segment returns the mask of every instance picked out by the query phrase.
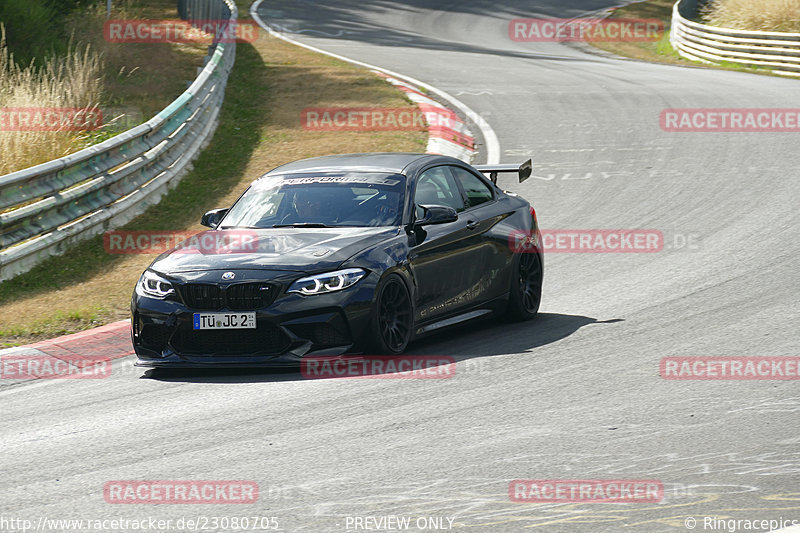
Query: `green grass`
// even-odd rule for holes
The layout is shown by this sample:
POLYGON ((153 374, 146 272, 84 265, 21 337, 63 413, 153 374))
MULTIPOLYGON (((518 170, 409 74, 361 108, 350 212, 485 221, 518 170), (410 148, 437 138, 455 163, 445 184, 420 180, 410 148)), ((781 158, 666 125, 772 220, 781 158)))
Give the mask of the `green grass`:
MULTIPOLYGON (((64 311, 57 311, 51 315, 23 326, 0 327, 0 339, 6 339, 18 337, 39 336, 49 338, 84 330, 98 326, 108 321, 108 317, 112 314, 111 310, 103 307, 90 307, 83 309, 64 311)), ((0 344, 0 348, 7 348, 21 345, 25 343, 2 340, 0 344)))
POLYGON ((671 31, 666 31, 660 40, 656 42, 656 53, 662 56, 675 58, 677 60, 681 60, 680 56, 676 50, 672 46, 670 40, 671 31))

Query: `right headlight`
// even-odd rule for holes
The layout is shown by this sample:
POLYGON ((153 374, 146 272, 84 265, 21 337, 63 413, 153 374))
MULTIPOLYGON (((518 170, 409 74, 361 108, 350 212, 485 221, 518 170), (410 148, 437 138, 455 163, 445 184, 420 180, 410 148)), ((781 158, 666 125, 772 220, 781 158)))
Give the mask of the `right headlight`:
POLYGON ((162 277, 148 270, 143 273, 136 287, 136 291, 139 296, 144 296, 153 298, 162 299, 175 294, 175 290, 171 283, 162 277))
POLYGON ((366 275, 366 271, 360 268, 351 268, 327 273, 319 274, 299 279, 290 286, 287 292, 291 292, 306 295, 313 295, 333 292, 345 289, 353 285, 366 275))

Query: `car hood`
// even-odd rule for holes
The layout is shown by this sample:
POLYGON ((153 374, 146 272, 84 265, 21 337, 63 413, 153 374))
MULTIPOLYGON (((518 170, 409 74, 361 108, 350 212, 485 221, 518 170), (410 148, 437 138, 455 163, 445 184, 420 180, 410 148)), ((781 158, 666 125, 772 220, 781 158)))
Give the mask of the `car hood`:
POLYGON ((164 274, 209 270, 275 270, 305 272, 317 272, 336 268, 344 261, 357 253, 382 241, 398 235, 400 228, 338 227, 334 228, 295 228, 210 230, 193 235, 181 244, 156 258, 149 268, 164 274))

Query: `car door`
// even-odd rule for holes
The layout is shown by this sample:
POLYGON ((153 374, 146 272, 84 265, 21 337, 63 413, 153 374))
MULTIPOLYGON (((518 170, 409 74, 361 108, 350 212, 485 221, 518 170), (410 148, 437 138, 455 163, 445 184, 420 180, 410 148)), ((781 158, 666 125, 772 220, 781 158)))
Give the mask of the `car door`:
MULTIPOLYGON (((467 221, 460 216, 456 222, 429 225, 417 230, 409 254, 409 265, 417 284, 416 305, 418 322, 426 322, 435 318, 453 314, 468 304, 469 300, 468 290, 474 279, 473 266, 469 264, 474 260, 470 238, 472 232, 467 228, 467 221)), ((414 203, 417 219, 422 215, 419 205, 443 205, 452 207, 459 213, 465 210, 463 195, 455 177, 446 165, 440 165, 422 171, 416 179, 414 194, 414 203)))
POLYGON ((463 196, 465 208, 459 217, 465 221, 468 234, 465 240, 469 250, 470 266, 474 266, 470 273, 471 303, 475 305, 503 296, 508 292, 509 284, 507 273, 511 253, 508 243, 508 235, 497 230, 497 224, 505 218, 506 214, 499 208, 493 188, 482 178, 465 168, 450 165, 450 170, 454 176, 463 196))

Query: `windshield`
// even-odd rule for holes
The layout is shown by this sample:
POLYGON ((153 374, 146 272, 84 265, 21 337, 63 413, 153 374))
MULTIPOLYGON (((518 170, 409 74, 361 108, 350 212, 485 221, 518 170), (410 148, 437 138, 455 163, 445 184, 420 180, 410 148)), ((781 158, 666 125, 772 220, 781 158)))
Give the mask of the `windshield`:
POLYGON ((368 227, 400 225, 405 187, 405 176, 397 174, 360 172, 325 173, 264 177, 256 181, 233 206, 221 222, 220 228, 240 227, 259 228, 282 227, 325 227, 348 226, 368 227))

